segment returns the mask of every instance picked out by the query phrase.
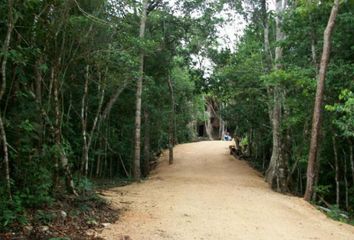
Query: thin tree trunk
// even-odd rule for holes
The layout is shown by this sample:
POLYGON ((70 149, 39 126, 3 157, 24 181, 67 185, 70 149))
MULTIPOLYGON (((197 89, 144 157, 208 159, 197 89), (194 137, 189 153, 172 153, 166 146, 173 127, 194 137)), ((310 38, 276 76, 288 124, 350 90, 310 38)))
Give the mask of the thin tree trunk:
POLYGON ((353 143, 350 139, 348 140, 349 144, 349 148, 350 152, 349 159, 351 167, 352 174, 352 178, 353 184, 354 186, 354 158, 353 154, 354 156, 353 151, 353 143))
POLYGON ((262 4, 263 23, 264 39, 264 49, 266 58, 267 66, 266 72, 270 71, 273 62, 273 58, 270 46, 269 35, 269 27, 268 16, 266 0, 262 0, 261 4, 262 4))
POLYGON ((110 157, 109 162, 110 163, 109 166, 110 164, 109 171, 109 175, 110 179, 112 179, 113 173, 113 162, 112 157, 110 157))
POLYGON ((221 113, 223 109, 223 105, 221 102, 220 105, 219 118, 218 116, 220 124, 219 131, 219 139, 223 140, 222 139, 224 138, 225 132, 225 122, 222 118, 222 114, 221 113))
POLYGON ((38 150, 39 148, 41 153, 41 151, 43 143, 43 140, 45 136, 45 125, 46 117, 44 113, 43 115, 44 110, 42 104, 42 85, 43 77, 40 69, 40 65, 43 63, 43 57, 39 56, 35 63, 34 69, 35 75, 35 96, 36 102, 41 113, 39 117, 40 127, 40 132, 38 144, 38 150))
MULTIPOLYGON (((96 170, 96 177, 99 177, 100 172, 101 160, 101 153, 98 157, 97 161, 96 170)), ((102 146, 101 143, 100 146, 102 146)))
POLYGON ((81 167, 81 170, 85 176, 87 176, 88 164, 89 158, 88 153, 88 149, 87 130, 87 115, 88 107, 86 102, 87 102, 88 91, 89 73, 89 67, 87 64, 86 69, 85 79, 84 86, 84 93, 82 98, 81 113, 82 130, 83 144, 83 155, 81 167))
POLYGON ((307 178, 306 189, 304 197, 305 201, 310 201, 312 197, 314 190, 314 186, 315 170, 316 160, 318 152, 320 131, 321 126, 322 110, 325 83, 326 73, 330 56, 331 37, 335 24, 335 22, 339 7, 339 0, 334 0, 334 2, 328 22, 327 26, 324 32, 324 40, 323 51, 320 66, 319 76, 317 85, 315 103, 314 107, 312 127, 310 148, 309 152, 307 172, 307 178))
POLYGON ((349 209, 349 194, 348 187, 349 183, 348 185, 347 172, 348 172, 347 167, 347 159, 346 154, 343 148, 344 160, 344 174, 343 172, 344 178, 345 195, 345 205, 347 212, 349 209))
POLYGON ((144 111, 145 132, 144 137, 144 156, 143 173, 145 177, 149 175, 150 167, 151 152, 150 147, 150 124, 149 113, 146 111, 144 111))
POLYGON ((337 147, 336 140, 336 138, 333 134, 332 138, 333 146, 334 157, 335 165, 335 176, 336 194, 336 203, 339 208, 340 200, 340 189, 339 172, 339 163, 337 147))
POLYGON ((211 117, 212 111, 210 105, 211 104, 207 101, 206 100, 207 110, 206 112, 207 114, 205 121, 205 128, 207 136, 209 140, 213 140, 212 132, 212 128, 211 117))
MULTIPOLYGON (((317 76, 315 76, 317 80, 319 79, 318 76, 319 73, 316 50, 316 41, 315 28, 313 25, 312 21, 312 17, 310 15, 310 20, 311 28, 310 33, 311 45, 311 49, 312 61, 315 69, 316 75, 317 76)), ((321 166, 319 157, 317 156, 315 161, 314 178, 314 187, 317 187, 318 185, 320 169, 321 166)), ((312 196, 312 201, 316 201, 317 197, 317 193, 315 190, 312 196)))
MULTIPOLYGON (((144 52, 145 51, 141 50, 139 58, 140 63, 139 70, 139 76, 137 80, 136 101, 135 127, 135 146, 133 168, 133 173, 135 181, 139 181, 141 177, 140 163, 141 149, 141 104, 142 100, 141 100, 143 80, 144 76, 144 52)), ((143 0, 142 12, 140 25, 140 29, 139 38, 144 41, 145 35, 145 31, 147 16, 148 0, 143 0)))
POLYGON ((317 41, 315 33, 316 28, 313 24, 312 16, 310 15, 309 19, 311 27, 309 35, 310 33, 311 46, 311 50, 312 62, 315 68, 316 75, 316 79, 318 79, 318 64, 317 60, 316 45, 317 41))
POLYGON ((315 38, 313 31, 311 33, 311 46, 312 60, 315 67, 316 75, 316 79, 318 79, 318 66, 316 52, 316 42, 314 38, 315 38))
POLYGON ((113 106, 119 97, 120 95, 124 90, 128 84, 127 80, 126 82, 125 80, 123 84, 121 87, 117 88, 115 92, 111 97, 108 102, 105 106, 104 111, 103 109, 101 119, 104 120, 108 117, 110 113, 113 106))
POLYGON ((169 73, 168 79, 169 93, 170 91, 171 110, 169 124, 169 164, 172 165, 174 160, 173 147, 174 149, 175 142, 175 138, 174 134, 175 130, 175 105, 174 92, 173 85, 170 74, 169 73))
MULTIPOLYGON (((8 3, 8 27, 6 37, 3 45, 3 49, 2 49, 4 54, 1 65, 1 72, 2 80, 0 92, 0 104, 6 90, 6 70, 8 57, 8 53, 10 45, 12 33, 14 28, 13 3, 13 0, 9 0, 8 3)), ((2 117, 2 112, 0 108, 0 131, 1 137, 3 144, 3 154, 5 166, 5 173, 6 185, 9 199, 12 200, 11 186, 10 181, 10 172, 9 161, 8 146, 7 137, 4 124, 2 117)))
POLYGON ((54 96, 55 114, 55 143, 58 149, 60 157, 61 168, 62 168, 64 173, 65 179, 66 187, 68 191, 69 192, 75 195, 78 195, 75 189, 74 183, 69 165, 68 164, 68 160, 66 155, 65 150, 62 145, 61 121, 62 120, 61 115, 60 103, 59 98, 59 85, 57 73, 54 66, 53 71, 53 78, 54 76, 53 83, 54 96))
POLYGON ((102 119, 101 116, 101 112, 103 104, 105 93, 105 81, 102 80, 101 74, 99 74, 99 85, 100 97, 96 114, 94 119, 92 128, 91 129, 89 133, 87 130, 87 121, 88 105, 86 99, 87 99, 88 87, 88 77, 89 79, 88 72, 89 70, 87 65, 86 73, 87 71, 86 77, 84 94, 82 102, 82 115, 83 134, 84 146, 83 153, 84 159, 83 157, 84 163, 84 173, 86 177, 88 173, 89 161, 89 152, 91 148, 93 137, 96 130, 102 119))

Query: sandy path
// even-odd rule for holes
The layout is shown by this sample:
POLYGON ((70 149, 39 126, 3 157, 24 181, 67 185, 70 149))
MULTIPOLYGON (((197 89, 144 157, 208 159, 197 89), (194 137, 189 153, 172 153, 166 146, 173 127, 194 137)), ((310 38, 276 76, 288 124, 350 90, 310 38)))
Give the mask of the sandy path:
POLYGON ((278 194, 269 190, 262 177, 243 161, 236 160, 228 154, 228 142, 201 142, 197 143, 178 145, 175 150, 175 162, 174 166, 168 166, 165 159, 149 180, 142 183, 109 190, 104 193, 116 206, 127 209, 121 217, 120 221, 104 230, 101 236, 108 240, 130 239, 135 240, 150 239, 178 239, 249 240, 291 240, 313 239, 326 240, 354 240, 354 227, 336 222, 329 219, 306 202, 299 198, 278 194))

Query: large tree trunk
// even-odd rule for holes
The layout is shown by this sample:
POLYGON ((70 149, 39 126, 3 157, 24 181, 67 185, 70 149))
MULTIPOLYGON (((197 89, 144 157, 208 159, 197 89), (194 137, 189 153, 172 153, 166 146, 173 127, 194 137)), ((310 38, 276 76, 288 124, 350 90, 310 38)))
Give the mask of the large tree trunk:
POLYGON ((169 163, 170 165, 173 164, 174 159, 173 150, 175 143, 175 135, 174 137, 175 127, 175 104, 174 93, 172 81, 170 75, 168 77, 168 84, 170 93, 171 101, 171 107, 169 127, 169 163))
MULTIPOLYGON (((281 109, 281 90, 280 86, 275 86, 273 90, 273 107, 271 112, 272 122, 273 145, 272 150, 272 154, 269 166, 266 172, 266 180, 273 189, 279 192, 288 192, 287 176, 288 168, 286 160, 283 155, 282 151, 283 143, 282 145, 281 128, 281 109)), ((285 36, 282 30, 282 21, 281 16, 284 12, 287 4, 286 0, 276 0, 276 9, 277 13, 276 20, 276 41, 278 42, 284 40, 285 36)), ((275 69, 279 71, 282 67, 281 60, 282 60, 283 50, 281 46, 277 46, 275 52, 275 69)))
POLYGON ((310 148, 309 152, 307 172, 307 180, 306 189, 304 197, 305 200, 310 201, 312 197, 314 190, 315 167, 319 144, 319 140, 321 124, 322 110, 325 83, 326 73, 328 65, 330 55, 331 37, 335 24, 335 22, 339 7, 339 0, 334 0, 334 2, 328 22, 327 26, 324 32, 324 43, 322 56, 320 66, 319 76, 317 84, 315 103, 314 107, 312 127, 310 148))
MULTIPOLYGON (((137 80, 136 100, 136 104, 135 127, 135 150, 133 166, 133 176, 136 181, 140 180, 141 176, 140 164, 141 148, 141 101, 142 89, 144 74, 144 52, 145 51, 141 50, 139 58, 140 63, 139 68, 139 76, 137 80)), ((145 31, 147 16, 148 0, 143 0, 142 12, 141 14, 140 31, 139 36, 142 41, 145 35, 145 31)))
MULTIPOLYGON (((2 50, 4 54, 3 57, 1 65, 1 72, 2 80, 0 92, 0 104, 6 90, 6 71, 8 56, 7 52, 8 53, 10 45, 12 33, 14 28, 13 3, 13 0, 9 0, 8 3, 8 27, 2 50)), ((2 117, 2 112, 0 108, 0 133, 2 141, 3 147, 3 155, 5 166, 5 173, 6 185, 9 199, 12 200, 11 188, 10 179, 10 171, 9 162, 8 145, 7 138, 4 123, 2 117)))
POLYGON ((281 108, 279 88, 274 90, 274 104, 272 112, 272 133, 273 139, 272 154, 269 166, 266 172, 266 180, 273 189, 279 192, 284 192, 288 191, 287 186, 287 165, 284 158, 282 153, 281 132, 280 123, 281 125, 281 108))

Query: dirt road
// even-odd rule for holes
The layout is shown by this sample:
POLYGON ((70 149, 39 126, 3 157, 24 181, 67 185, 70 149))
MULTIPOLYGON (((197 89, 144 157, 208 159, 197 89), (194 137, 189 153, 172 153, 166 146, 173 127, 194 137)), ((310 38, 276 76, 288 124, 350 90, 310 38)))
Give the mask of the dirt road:
POLYGON ((203 142, 180 145, 175 148, 175 162, 174 166, 168 166, 166 158, 148 180, 141 183, 110 190, 104 193, 116 206, 126 209, 118 222, 105 229, 101 235, 104 239, 111 240, 129 239, 136 240, 172 239, 185 240, 191 239, 234 240, 297 240, 311 239, 328 240, 354 240, 354 227, 333 221, 300 198, 282 195, 271 191, 266 184, 261 176, 244 162, 235 159, 228 154, 228 142, 203 142))

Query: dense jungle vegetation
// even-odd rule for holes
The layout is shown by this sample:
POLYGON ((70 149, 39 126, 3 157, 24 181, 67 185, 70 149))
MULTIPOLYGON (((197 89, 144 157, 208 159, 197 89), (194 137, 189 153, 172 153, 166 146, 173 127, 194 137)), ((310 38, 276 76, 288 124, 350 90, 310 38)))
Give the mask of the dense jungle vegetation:
POLYGON ((325 209, 336 218, 348 222, 354 211, 354 6, 353 1, 277 0, 274 9, 267 1, 187 0, 174 3, 160 0, 0 0, 1 81, 0 90, 0 231, 28 223, 28 212, 49 206, 65 195, 80 197, 92 190, 93 183, 101 179, 139 180, 148 176, 162 150, 168 148, 173 155, 173 145, 196 140, 198 136, 198 124, 207 122, 206 106, 212 102, 226 128, 242 146, 242 155, 264 174, 269 185, 276 191, 302 196, 325 209), (247 23, 243 33, 231 49, 220 45, 218 35, 224 23, 231 21, 227 14, 219 14, 226 9, 239 15, 247 23), (207 73, 198 58, 208 59, 213 69, 212 73, 207 73), (322 100, 317 87, 321 85, 321 80, 326 81, 322 100), (315 98, 318 115, 313 117, 315 98), (318 124, 313 124, 313 119, 319 119, 318 124))

